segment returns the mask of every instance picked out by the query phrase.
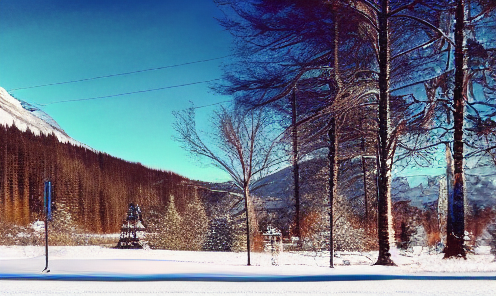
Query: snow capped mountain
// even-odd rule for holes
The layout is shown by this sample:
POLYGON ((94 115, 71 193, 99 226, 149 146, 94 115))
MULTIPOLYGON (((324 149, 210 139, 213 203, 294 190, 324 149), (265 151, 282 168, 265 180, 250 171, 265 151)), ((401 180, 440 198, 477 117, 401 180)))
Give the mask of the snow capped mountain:
POLYGON ((58 125, 56 121, 47 114, 38 108, 26 102, 21 101, 11 96, 4 88, 0 87, 0 124, 10 126, 14 125, 21 130, 25 132, 28 128, 36 135, 40 135, 41 132, 46 135, 53 134, 57 137, 60 142, 81 146, 86 146, 81 143, 73 139, 58 125))

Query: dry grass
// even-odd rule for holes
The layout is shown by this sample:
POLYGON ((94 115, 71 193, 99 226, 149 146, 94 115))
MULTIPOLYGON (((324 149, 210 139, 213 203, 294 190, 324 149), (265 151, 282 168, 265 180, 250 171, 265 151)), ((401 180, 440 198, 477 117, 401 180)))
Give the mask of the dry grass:
POLYGON ((441 240, 441 235, 439 231, 430 231, 432 232, 427 232, 427 245, 430 247, 436 246, 441 240))
POLYGON ((252 234, 251 246, 251 250, 254 252, 263 252, 264 250, 264 240, 263 235, 259 232, 258 231, 252 234))
MULTIPOLYGON (((76 231, 66 231, 54 230, 49 223, 48 241, 49 245, 56 246, 86 246, 90 245, 107 246, 116 246, 119 237, 106 235, 98 235, 76 231)), ((0 245, 15 245, 26 246, 31 245, 36 246, 45 244, 45 235, 44 231, 36 231, 30 226, 21 226, 10 223, 0 223, 0 245)))

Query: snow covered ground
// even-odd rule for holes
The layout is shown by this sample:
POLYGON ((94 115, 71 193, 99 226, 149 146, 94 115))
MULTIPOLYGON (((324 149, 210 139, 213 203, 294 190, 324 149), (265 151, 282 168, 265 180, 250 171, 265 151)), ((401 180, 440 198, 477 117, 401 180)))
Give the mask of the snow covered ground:
POLYGON ((54 281, 0 281, 0 295, 31 295, 35 296, 44 295, 64 296, 69 295, 89 295, 93 296, 126 295, 179 295, 183 296, 190 295, 220 295, 239 296, 254 295, 258 296, 269 295, 336 295, 345 296, 366 295, 373 296, 377 295, 386 296, 392 295, 425 296, 429 295, 442 296, 493 296, 496 288, 496 281, 430 281, 408 280, 397 280, 393 281, 358 281, 348 282, 344 281, 336 282, 327 281, 323 282, 220 282, 196 281, 198 282, 181 281, 121 282, 54 281))
MULTIPOLYGON (((159 250, 124 250, 92 246, 50 246, 49 253, 51 275, 62 274, 98 274, 147 275, 189 273, 196 273, 280 275, 324 275, 347 274, 403 274, 408 275, 419 274, 480 275, 496 275, 496 263, 488 248, 477 249, 475 254, 469 254, 467 260, 442 260, 442 254, 429 254, 427 250, 416 249, 414 253, 393 252, 393 259, 398 267, 371 266, 377 259, 377 252, 336 252, 334 262, 335 268, 330 270, 328 253, 300 252, 283 252, 277 256, 277 266, 272 265, 272 257, 270 253, 251 253, 251 267, 246 266, 247 258, 246 252, 202 252, 159 250)), ((44 246, 0 246, 0 276, 7 274, 38 274, 45 265, 44 246)))
POLYGON ((0 295, 124 295, 129 294, 162 295, 216 295, 220 294, 237 295, 392 295, 398 294, 421 295, 493 295, 496 290, 496 262, 488 249, 478 249, 476 254, 470 254, 467 260, 442 260, 442 254, 433 254, 417 249, 412 253, 392 255, 398 267, 371 266, 376 260, 377 252, 364 253, 336 252, 335 269, 329 268, 329 256, 324 253, 296 252, 284 252, 278 256, 278 266, 272 265, 270 253, 251 253, 252 266, 247 266, 247 253, 171 251, 163 250, 121 250, 93 246, 75 247, 55 246, 49 248, 49 263, 50 273, 40 273, 45 265, 44 246, 0 246, 0 295))

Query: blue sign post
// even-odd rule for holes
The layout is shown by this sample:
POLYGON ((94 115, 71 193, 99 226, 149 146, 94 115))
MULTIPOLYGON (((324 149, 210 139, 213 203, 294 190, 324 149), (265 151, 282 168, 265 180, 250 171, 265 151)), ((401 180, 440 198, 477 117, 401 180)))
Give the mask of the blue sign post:
POLYGON ((51 195, 52 189, 51 182, 49 181, 45 181, 44 186, 44 203, 45 225, 45 242, 46 262, 46 266, 44 270, 41 272, 51 272, 48 268, 48 221, 51 221, 51 195))
POLYGON ((51 183, 50 181, 46 181, 44 185, 44 206, 45 214, 49 221, 51 221, 51 197, 51 183))

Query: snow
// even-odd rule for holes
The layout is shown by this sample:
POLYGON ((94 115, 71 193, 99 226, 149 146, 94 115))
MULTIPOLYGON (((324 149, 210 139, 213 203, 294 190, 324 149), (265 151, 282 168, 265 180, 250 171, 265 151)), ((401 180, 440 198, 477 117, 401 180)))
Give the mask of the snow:
POLYGON ((5 89, 0 87, 0 124, 3 125, 10 126, 14 125, 22 131, 25 131, 29 128, 35 135, 46 134, 44 135, 54 134, 60 142, 66 143, 70 143, 74 145, 82 146, 82 144, 68 136, 52 118, 47 114, 40 110, 35 110, 30 107, 27 108, 33 111, 25 109, 20 101, 12 97, 5 89))
POLYGON ((45 223, 46 222, 37 220, 31 224, 31 226, 34 231, 39 233, 44 231, 45 227, 45 223))
POLYGON ((94 296, 105 295, 182 295, 221 295, 238 296, 255 295, 259 296, 268 295, 344 295, 348 296, 363 295, 373 296, 378 295, 406 295, 410 296, 423 295, 449 296, 462 295, 493 295, 496 284, 492 281, 418 281, 414 280, 404 281, 365 281, 343 282, 236 282, 174 281, 165 282, 161 281, 137 282, 96 282, 74 281, 34 281, 24 282, 3 280, 1 286, 0 295, 90 295, 94 296))
POLYGON ((45 263, 44 246, 0 246, 0 295, 148 295, 315 295, 454 295, 493 295, 496 288, 496 264, 493 256, 487 253, 487 248, 480 250, 481 255, 470 254, 467 260, 442 260, 442 254, 429 254, 425 249, 412 253, 393 252, 393 258, 398 267, 372 266, 378 256, 376 252, 361 253, 357 252, 336 252, 335 268, 329 268, 329 256, 324 253, 300 252, 284 252, 279 255, 279 266, 272 266, 270 253, 251 253, 252 266, 247 266, 247 253, 174 251, 164 250, 125 250, 106 248, 98 246, 49 246, 49 273, 42 273, 45 263), (351 265, 344 265, 347 260, 351 265))
MULTIPOLYGON (((455 276, 496 276, 496 262, 493 256, 485 249, 478 250, 478 254, 469 254, 466 260, 454 259, 446 260, 442 259, 443 254, 429 254, 427 249, 416 249, 414 253, 392 252, 397 267, 372 266, 377 257, 377 252, 336 252, 334 260, 335 269, 329 268, 329 256, 324 252, 283 252, 278 255, 278 266, 272 266, 271 253, 251 253, 252 266, 246 266, 247 256, 245 252, 205 252, 158 250, 137 250, 115 249, 96 246, 49 246, 50 275, 86 275, 145 276, 169 275, 178 274, 272 276, 318 276, 341 275, 388 275, 401 276, 449 274, 455 276)), ((0 278, 6 274, 28 275, 38 274, 45 265, 44 246, 0 246, 0 278)))

